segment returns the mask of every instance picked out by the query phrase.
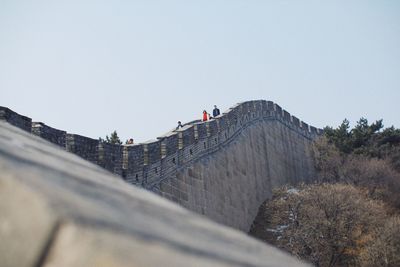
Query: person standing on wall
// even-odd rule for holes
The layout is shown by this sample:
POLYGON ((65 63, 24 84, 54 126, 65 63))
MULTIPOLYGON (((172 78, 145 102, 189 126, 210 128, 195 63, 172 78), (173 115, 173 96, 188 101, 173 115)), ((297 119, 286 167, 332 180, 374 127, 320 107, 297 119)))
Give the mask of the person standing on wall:
POLYGON ((208 114, 206 110, 204 110, 203 113, 203 117, 202 121, 207 121, 208 119, 208 114))
POLYGON ((218 117, 216 116, 220 115, 220 110, 216 107, 218 106, 214 105, 213 113, 213 117, 218 117))
POLYGON ((178 121, 178 126, 176 128, 177 131, 178 129, 183 127, 182 123, 180 122, 182 121, 178 121))

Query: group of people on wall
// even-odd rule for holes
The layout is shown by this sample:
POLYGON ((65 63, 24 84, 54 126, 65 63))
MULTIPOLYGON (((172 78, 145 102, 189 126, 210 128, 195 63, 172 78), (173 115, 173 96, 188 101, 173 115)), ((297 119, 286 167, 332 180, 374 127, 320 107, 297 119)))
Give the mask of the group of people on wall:
MULTIPOLYGON (((212 117, 205 109, 203 112, 202 119, 203 123, 205 121, 207 121, 220 115, 220 111, 216 105, 214 105, 213 113, 212 117)), ((126 140, 125 144, 134 144, 134 142, 133 138, 128 139, 130 140, 126 140)), ((176 130, 183 127, 183 126, 181 122, 182 121, 178 121, 178 126, 177 124, 176 130)))
POLYGON ((206 121, 212 119, 214 117, 218 117, 216 116, 220 115, 220 110, 216 107, 218 106, 214 105, 213 114, 212 118, 211 115, 209 113, 208 114, 206 110, 203 111, 203 116, 202 121, 206 121))
MULTIPOLYGON (((216 105, 214 105, 213 113, 212 117, 205 109, 203 112, 202 119, 203 123, 205 121, 207 121, 220 115, 220 111, 216 105)), ((183 126, 181 122, 182 121, 178 121, 178 125, 177 125, 176 129, 182 128, 183 126)))

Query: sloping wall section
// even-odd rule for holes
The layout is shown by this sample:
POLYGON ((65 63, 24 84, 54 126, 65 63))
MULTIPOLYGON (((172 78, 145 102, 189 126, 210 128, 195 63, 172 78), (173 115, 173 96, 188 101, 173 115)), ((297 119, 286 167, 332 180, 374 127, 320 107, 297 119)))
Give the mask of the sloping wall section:
POLYGON ((188 208, 219 222, 247 232, 257 214, 258 208, 264 200, 271 196, 271 190, 280 185, 302 181, 306 182, 313 177, 314 169, 309 149, 310 140, 276 120, 268 120, 255 123, 241 131, 232 142, 223 145, 214 153, 204 156, 199 160, 193 162, 178 170, 177 173, 163 180, 157 190, 165 197, 175 201, 188 208))
POLYGON ((71 153, 67 153, 46 141, 23 131, 0 120, 0 267, 124 267, 128 266, 167 267, 205 266, 216 267, 310 266, 271 246, 255 239, 240 231, 218 224, 150 192, 137 187, 128 185, 116 176, 101 168, 71 153))
POLYGON ((312 139, 322 132, 293 116, 272 101, 259 100, 240 103, 210 121, 189 123, 180 129, 166 134, 153 141, 141 144, 119 146, 102 143, 97 140, 55 129, 41 123, 33 123, 30 130, 27 125, 31 120, 8 109, 0 107, 0 118, 14 125, 48 140, 77 155, 110 171, 119 175, 127 182, 146 188, 214 220, 245 231, 249 229, 259 206, 271 193, 272 189, 276 186, 290 182, 305 181, 313 177, 313 166, 309 148, 312 139))

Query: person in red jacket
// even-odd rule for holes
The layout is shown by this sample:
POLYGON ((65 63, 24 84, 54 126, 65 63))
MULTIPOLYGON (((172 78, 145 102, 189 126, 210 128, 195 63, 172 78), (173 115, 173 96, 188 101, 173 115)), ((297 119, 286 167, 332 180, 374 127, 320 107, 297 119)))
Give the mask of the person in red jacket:
POLYGON ((203 117, 202 121, 207 121, 208 119, 208 114, 206 110, 204 110, 203 113, 203 117))

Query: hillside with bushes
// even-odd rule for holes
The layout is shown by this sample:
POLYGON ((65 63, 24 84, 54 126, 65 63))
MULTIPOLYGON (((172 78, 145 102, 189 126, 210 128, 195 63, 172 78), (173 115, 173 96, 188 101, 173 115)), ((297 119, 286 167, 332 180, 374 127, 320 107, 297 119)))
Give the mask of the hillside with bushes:
POLYGON ((328 127, 324 128, 324 135, 315 141, 313 147, 315 165, 318 175, 314 184, 286 186, 275 190, 272 199, 264 202, 252 227, 250 234, 287 251, 318 266, 400 266, 400 130, 393 127, 383 128, 382 119, 370 124, 362 117, 351 130, 348 121, 344 120, 337 128, 328 127))

